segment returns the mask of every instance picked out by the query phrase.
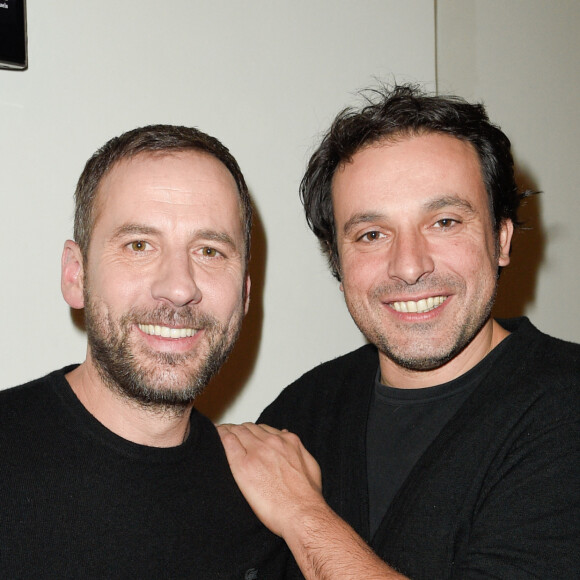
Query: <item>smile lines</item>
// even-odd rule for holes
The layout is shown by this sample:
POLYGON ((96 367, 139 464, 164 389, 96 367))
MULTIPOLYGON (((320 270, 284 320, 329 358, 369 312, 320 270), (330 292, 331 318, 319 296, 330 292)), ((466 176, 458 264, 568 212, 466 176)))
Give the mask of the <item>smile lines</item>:
POLYGON ((402 313, 426 313, 440 306, 447 298, 447 296, 434 296, 436 297, 431 297, 417 301, 393 302, 389 304, 395 311, 402 313))
POLYGON ((154 336, 159 336, 165 338, 177 339, 190 337, 196 334, 197 330, 192 328, 173 328, 164 326, 148 324, 138 324, 139 329, 146 334, 154 336))

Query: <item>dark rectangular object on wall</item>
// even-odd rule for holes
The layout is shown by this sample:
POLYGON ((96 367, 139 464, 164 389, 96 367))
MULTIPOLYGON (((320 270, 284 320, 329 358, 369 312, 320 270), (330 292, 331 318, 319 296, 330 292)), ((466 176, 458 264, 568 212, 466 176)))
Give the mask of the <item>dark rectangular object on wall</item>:
POLYGON ((24 69, 27 68, 27 44, 26 21, 26 11, 25 0, 0 0, 0 68, 24 69))

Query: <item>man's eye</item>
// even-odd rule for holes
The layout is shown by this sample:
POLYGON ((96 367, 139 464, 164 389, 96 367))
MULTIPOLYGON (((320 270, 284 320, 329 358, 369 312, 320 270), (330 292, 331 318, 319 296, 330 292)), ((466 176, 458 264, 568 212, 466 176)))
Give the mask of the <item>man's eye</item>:
POLYGON ((381 232, 377 231, 370 231, 362 235, 359 239, 364 242, 369 242, 374 241, 380 239, 383 235, 381 232))
POLYGON ((202 248, 201 253, 204 257, 207 257, 211 258, 216 257, 220 254, 219 253, 215 248, 210 247, 206 247, 202 248))
POLYGON ((438 220, 435 225, 443 229, 446 229, 451 227, 458 223, 457 220, 450 218, 444 218, 439 220, 438 220))
POLYGON ((148 243, 144 241, 140 240, 136 240, 138 241, 132 241, 130 245, 131 249, 135 252, 142 252, 148 249, 148 243))

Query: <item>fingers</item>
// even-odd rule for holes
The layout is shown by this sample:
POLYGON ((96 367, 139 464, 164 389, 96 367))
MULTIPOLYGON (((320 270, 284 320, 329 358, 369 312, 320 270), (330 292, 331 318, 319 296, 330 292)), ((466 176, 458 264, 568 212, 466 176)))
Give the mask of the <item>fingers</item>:
POLYGON ((233 476, 244 496, 260 520, 274 533, 283 536, 284 531, 296 514, 305 511, 309 512, 322 501, 320 469, 316 461, 304 447, 298 436, 286 430, 279 430, 269 426, 245 423, 241 425, 224 424, 217 428, 223 443, 233 476))
POLYGON ((303 472, 315 488, 320 489, 321 485, 321 478, 320 469, 317 462, 303 445, 299 437, 285 429, 280 430, 264 424, 244 423, 240 425, 226 424, 219 426, 218 430, 234 475, 240 475, 239 468, 249 471, 269 470, 273 472, 282 469, 282 465, 293 466, 294 471, 303 472))
POLYGON ((256 424, 247 422, 239 425, 229 424, 223 424, 217 427, 217 428, 223 443, 225 441, 232 445, 238 444, 245 448, 252 446, 261 442, 271 441, 273 437, 287 437, 291 434, 285 429, 279 430, 264 424, 256 424))
POLYGON ((239 459, 247 454, 248 442, 249 438, 254 437, 249 429, 248 429, 242 425, 223 424, 216 427, 230 463, 235 460, 239 459))
POLYGON ((221 424, 217 429, 230 462, 246 460, 252 461, 281 461, 284 457, 287 462, 299 462, 311 469, 318 470, 317 462, 302 444, 299 437, 285 429, 281 430, 262 424, 244 423, 239 425, 229 424, 221 424))
POLYGON ((256 425, 252 423, 245 423, 240 425, 228 424, 223 424, 216 427, 231 466, 244 460, 250 456, 276 445, 271 440, 283 432, 268 426, 256 425))

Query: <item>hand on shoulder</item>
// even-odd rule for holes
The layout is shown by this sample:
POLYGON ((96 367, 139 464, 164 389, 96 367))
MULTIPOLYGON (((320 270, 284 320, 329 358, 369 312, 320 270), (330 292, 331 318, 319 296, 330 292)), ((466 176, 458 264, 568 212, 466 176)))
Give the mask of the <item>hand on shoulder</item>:
POLYGON ((286 528, 302 514, 325 505, 321 490, 321 473, 317 462, 303 446, 298 436, 285 430, 278 430, 269 426, 246 423, 240 425, 225 424, 217 427, 234 477, 246 499, 260 520, 275 534, 284 537, 286 528))

